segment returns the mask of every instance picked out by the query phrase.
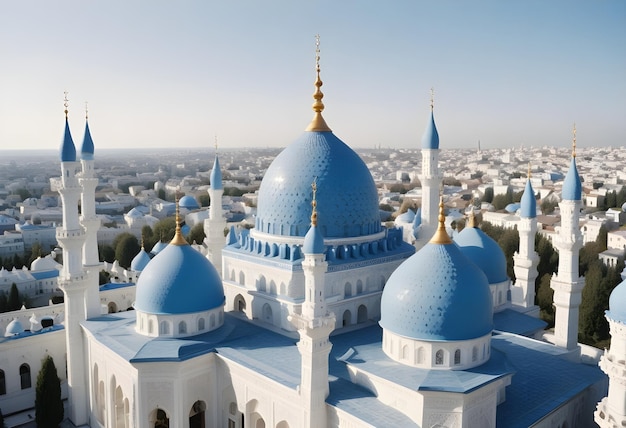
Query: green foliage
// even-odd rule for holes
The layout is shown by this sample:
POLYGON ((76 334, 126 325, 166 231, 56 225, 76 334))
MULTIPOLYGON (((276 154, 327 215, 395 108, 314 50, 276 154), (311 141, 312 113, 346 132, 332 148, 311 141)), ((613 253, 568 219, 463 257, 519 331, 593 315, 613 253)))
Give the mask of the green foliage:
POLYGON ((113 263, 115 259, 115 250, 112 246, 104 244, 98 246, 99 252, 99 260, 101 261, 105 261, 109 263, 113 263))
POLYGON ((226 196, 234 196, 236 197, 241 196, 246 193, 246 190, 235 187, 225 187, 224 190, 223 195, 226 196))
POLYGON ((541 203, 541 209, 543 214, 548 215, 553 213, 555 209, 558 204, 557 202, 550 200, 543 200, 541 203))
POLYGON ((164 219, 163 219, 156 223, 153 229, 153 236, 155 243, 158 241, 169 242, 173 239, 175 232, 176 226, 176 222, 174 217, 169 217, 164 219))
POLYGON ((42 362, 42 367, 37 377, 35 405, 36 421, 37 427, 46 428, 56 428, 63 421, 64 411, 61 395, 61 389, 60 380, 52 357, 46 356, 42 362))
POLYGON ((30 257, 27 262, 27 266, 30 267, 33 261, 37 259, 38 257, 42 257, 46 254, 43 254, 42 248, 39 242, 35 242, 32 247, 31 249, 31 253, 30 257))
POLYGON ((127 269, 130 268, 131 261, 139 252, 141 248, 137 239, 135 236, 129 233, 125 232, 116 237, 113 243, 115 250, 115 258, 121 266, 127 269))
POLYGON ((497 242, 503 251, 507 265, 507 274, 514 283, 515 280, 513 256, 519 247, 519 234, 517 229, 510 229, 499 226, 495 226, 488 222, 483 222, 480 226, 482 231, 497 242))
POLYGON ((164 189, 162 188, 160 188, 156 193, 158 198, 164 200, 166 199, 166 194, 164 189))
POLYGON ((4 292, 0 292, 0 313, 2 312, 6 312, 8 307, 8 301, 7 296, 4 292))
POLYGON ((540 308, 540 317, 548 323, 548 328, 554 327, 555 316, 554 318, 553 295, 554 293, 550 286, 552 275, 550 274, 545 274, 540 277, 538 275, 539 285, 536 296, 538 305, 540 308))
POLYGON ((201 207, 209 207, 210 205, 210 197, 208 193, 206 193, 198 196, 198 202, 199 202, 201 207))
POLYGON ((190 243, 202 244, 206 236, 204 230, 203 223, 198 223, 191 228, 187 241, 190 243))
POLYGON ((15 193, 19 195, 21 199, 21 201, 24 201, 26 199, 31 197, 32 196, 29 190, 24 188, 19 188, 21 189, 17 189, 15 193))
POLYGON ((454 177, 444 177, 442 181, 443 185, 452 186, 461 186, 461 182, 457 179, 454 177))
POLYGON ((389 212, 393 212, 394 210, 392 206, 388 204, 380 204, 378 209, 389 212))
POLYGON ((494 196, 494 189, 491 187, 487 187, 485 190, 482 200, 482 202, 491 203, 492 203, 494 196))
POLYGON ((13 311, 18 310, 20 309, 22 305, 19 292, 15 283, 12 283, 9 294, 8 298, 7 307, 7 311, 13 311))
POLYGON ((99 285, 103 285, 104 284, 109 283, 110 279, 110 273, 104 270, 100 270, 99 273, 99 285))

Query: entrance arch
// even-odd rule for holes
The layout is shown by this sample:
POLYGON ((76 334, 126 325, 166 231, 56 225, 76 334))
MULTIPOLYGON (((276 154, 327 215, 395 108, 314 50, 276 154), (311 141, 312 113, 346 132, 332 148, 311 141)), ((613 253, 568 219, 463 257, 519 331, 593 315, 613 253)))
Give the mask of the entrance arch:
POLYGON ((206 405, 204 401, 197 400, 193 405, 190 411, 189 416, 189 428, 205 428, 205 415, 206 405))

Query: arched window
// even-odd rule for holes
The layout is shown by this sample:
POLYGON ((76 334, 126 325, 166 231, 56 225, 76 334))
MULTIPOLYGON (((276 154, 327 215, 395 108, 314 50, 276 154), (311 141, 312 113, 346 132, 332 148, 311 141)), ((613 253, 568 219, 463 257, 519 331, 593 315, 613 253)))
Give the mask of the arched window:
POLYGON ((352 295, 352 286, 348 281, 344 286, 344 297, 351 297, 352 295))
POLYGON ((178 328, 178 333, 181 334, 185 334, 187 333, 187 329, 186 322, 184 321, 180 321, 178 328))
POLYGON ((472 350, 472 361, 477 361, 478 355, 478 350, 476 346, 474 346, 472 350))
POLYGON ((199 331, 203 331, 205 328, 205 319, 203 318, 199 318, 198 321, 198 329, 199 331))
POLYGON ((402 348, 402 354, 401 358, 405 360, 409 358, 409 354, 408 345, 403 345, 402 348))
POLYGON ((166 321, 161 321, 159 329, 159 334, 169 334, 169 323, 166 321))
POLYGON ((156 412, 155 420, 154 424, 154 428, 169 428, 169 419, 165 411, 161 409, 157 409, 156 412))
POLYGON ((425 353, 424 347, 419 347, 419 349, 417 351, 417 362, 418 364, 422 364, 424 363, 425 353))
POLYGON ((211 329, 215 327, 215 314, 213 313, 211 314, 210 315, 210 327, 211 329))
POLYGON ((461 351, 460 349, 456 349, 454 355, 454 364, 457 365, 461 364, 461 351))
POLYGON ((189 416, 189 428, 205 428, 205 415, 206 405, 204 401, 196 401, 193 405, 190 411, 189 416))
POLYGON ((19 369, 20 374, 21 388, 22 389, 27 389, 31 387, 31 383, 30 368, 28 364, 22 364, 19 369))
POLYGON ((444 356, 443 349, 442 351, 441 349, 437 351, 435 357, 435 365, 443 365, 444 361, 444 356))
POLYGON ((151 334, 153 333, 154 329, 153 319, 152 321, 151 318, 148 322, 148 333, 151 334))
POLYGON ((4 371, 0 370, 0 395, 5 395, 6 393, 6 386, 5 375, 4 371))

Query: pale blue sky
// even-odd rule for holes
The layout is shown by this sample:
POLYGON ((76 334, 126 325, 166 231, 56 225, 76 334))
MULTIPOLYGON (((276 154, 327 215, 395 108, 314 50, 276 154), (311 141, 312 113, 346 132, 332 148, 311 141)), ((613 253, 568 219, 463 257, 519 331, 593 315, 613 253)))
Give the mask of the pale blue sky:
POLYGON ((292 142, 310 122, 314 74, 314 34, 321 34, 321 61, 326 120, 336 135, 353 147, 419 147, 429 108, 430 87, 435 87, 435 116, 443 148, 474 147, 480 138, 483 147, 509 147, 521 145, 569 145, 572 125, 576 121, 579 146, 626 146, 626 4, 625 0, 423 1, 290 0, 104 1, 0 1, 0 148, 57 149, 63 133, 63 91, 70 91, 70 125, 77 145, 82 141, 85 101, 89 102, 90 125, 96 149, 126 147, 212 147, 216 133, 221 147, 282 147, 292 142))

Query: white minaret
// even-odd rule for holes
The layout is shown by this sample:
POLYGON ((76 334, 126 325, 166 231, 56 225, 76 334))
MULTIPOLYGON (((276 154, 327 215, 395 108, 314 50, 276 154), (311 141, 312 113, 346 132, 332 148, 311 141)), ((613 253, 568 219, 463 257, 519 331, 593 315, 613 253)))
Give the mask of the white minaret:
POLYGON ((555 322, 554 344, 575 352, 572 353, 577 355, 580 351, 577 340, 578 331, 579 308, 581 301, 581 295, 585 280, 579 276, 579 253, 583 241, 579 226, 579 215, 582 203, 582 188, 575 161, 576 131, 574 126, 573 133, 573 148, 570 168, 565 178, 562 191, 562 200, 559 204, 561 216, 561 225, 557 229, 553 242, 559 254, 558 271, 552 278, 550 287, 554 290, 555 322))
POLYGON ((431 88, 431 111, 430 118, 422 139, 422 171, 419 177, 421 184, 422 191, 421 214, 422 218, 421 223, 420 241, 422 246, 429 241, 436 229, 438 224, 437 220, 438 216, 438 201, 440 192, 441 178, 438 166, 439 160, 439 138, 437 129, 434 120, 434 90, 431 88))
POLYGON ((530 163, 528 170, 528 177, 525 189, 521 199, 521 207, 520 220, 518 224, 518 228, 520 240, 519 247, 519 251, 515 253, 513 257, 514 263, 514 270, 516 278, 515 284, 511 288, 511 298, 514 308, 533 316, 539 317, 539 309, 535 304, 535 283, 538 273, 537 269, 539 258, 534 249, 537 229, 536 208, 536 203, 535 194, 531 184, 530 175, 530 163))
POLYGON ((217 151, 217 141, 216 144, 216 152, 214 164, 210 177, 210 187, 208 191, 210 198, 210 211, 209 218, 204 220, 205 241, 208 251, 208 258, 222 276, 222 250, 225 245, 225 238, 224 231, 226 227, 226 222, 222 207, 222 199, 223 193, 222 176, 217 151))
POLYGON ((62 203, 63 223, 56 231, 56 237, 63 251, 63 268, 59 276, 59 286, 64 291, 66 344, 67 350, 67 374, 69 394, 69 417, 76 427, 88 423, 88 395, 83 337, 80 323, 86 319, 85 296, 89 278, 83 269, 82 260, 82 250, 85 240, 85 233, 79 221, 78 204, 82 189, 76 176, 78 165, 76 161, 76 150, 71 135, 68 123, 67 96, 66 92, 65 103, 65 133, 61 151, 61 168, 62 172, 60 194, 62 203))
POLYGON ((306 414, 302 426, 306 428, 326 426, 327 417, 325 400, 329 393, 328 373, 329 367, 328 359, 332 345, 329 340, 329 336, 335 326, 335 317, 333 313, 328 313, 325 300, 325 275, 329 264, 325 260, 325 252, 324 239, 317 227, 316 194, 316 185, 313 181, 313 192, 311 226, 304 239, 302 248, 304 256, 302 264, 305 281, 305 297, 300 314, 291 314, 289 319, 299 331, 300 339, 297 345, 301 356, 301 379, 299 391, 306 414))
POLYGON ((86 237, 83 249, 83 264, 88 274, 89 280, 87 288, 86 297, 87 318, 91 318, 101 314, 101 307, 99 293, 99 271, 100 266, 97 241, 97 233, 100 227, 100 219, 96 217, 95 208, 95 189, 98 184, 98 179, 94 173, 94 145, 90 132, 88 122, 88 115, 86 109, 85 120, 85 129, 82 147, 81 148, 81 160, 82 170, 80 175, 79 182, 82 187, 81 202, 81 211, 80 222, 85 231, 86 237))
MULTIPOLYGON (((606 350, 599 363, 600 367, 609 377, 608 396, 601 400, 594 414, 594 420, 601 428, 626 427, 626 281, 622 281, 612 292, 609 299, 609 309, 606 313, 606 317, 609 323, 611 336, 610 349, 606 350)), ((622 272, 622 278, 626 279, 626 273, 622 272)))

